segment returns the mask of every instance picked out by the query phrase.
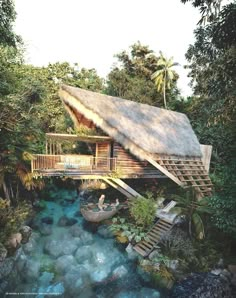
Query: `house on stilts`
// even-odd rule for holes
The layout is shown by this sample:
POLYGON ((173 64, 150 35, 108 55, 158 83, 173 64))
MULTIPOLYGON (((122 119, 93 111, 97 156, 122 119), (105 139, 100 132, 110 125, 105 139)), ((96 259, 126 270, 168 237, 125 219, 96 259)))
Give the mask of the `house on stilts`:
POLYGON ((84 135, 46 133, 46 154, 35 154, 32 163, 32 171, 43 176, 66 176, 76 179, 101 179, 116 188, 128 197, 134 197, 138 194, 125 183, 125 179, 169 178, 182 187, 193 186, 197 191, 200 197, 210 195, 212 190, 211 180, 208 175, 211 146, 200 145, 188 119, 184 114, 147 105, 128 100, 105 95, 73 87, 62 85, 59 93, 60 97, 76 126, 99 130, 99 135, 84 135), (89 144, 90 154, 72 154, 63 152, 63 142, 77 143, 81 142, 89 144), (120 178, 111 178, 116 176, 120 178))
MULTIPOLYGON (((188 119, 184 114, 147 105, 128 100, 105 95, 65 85, 62 85, 59 94, 64 105, 78 129, 82 127, 98 132, 95 134, 64 134, 46 133, 46 154, 35 154, 32 163, 32 172, 45 176, 66 176, 75 179, 94 179, 101 180, 115 188, 129 198, 139 196, 136 190, 129 186, 126 179, 132 179, 169 178, 181 187, 191 186, 195 188, 200 198, 211 195, 212 185, 208 172, 212 146, 200 145, 188 119), (62 144, 67 142, 73 143, 72 149, 78 149, 80 142, 88 144, 89 153, 83 154, 77 150, 73 154, 62 144)), ((149 237, 154 242, 143 244, 135 249, 143 255, 148 255, 160 235, 159 230, 166 232, 173 224, 163 221, 149 237)))

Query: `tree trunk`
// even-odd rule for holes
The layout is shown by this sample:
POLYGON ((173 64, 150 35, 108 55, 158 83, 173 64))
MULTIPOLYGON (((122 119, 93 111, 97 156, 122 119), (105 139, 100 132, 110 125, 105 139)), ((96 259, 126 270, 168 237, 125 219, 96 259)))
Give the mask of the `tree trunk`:
POLYGON ((163 91, 164 105, 165 109, 167 109, 166 100, 166 72, 165 70, 164 79, 164 84, 163 91))

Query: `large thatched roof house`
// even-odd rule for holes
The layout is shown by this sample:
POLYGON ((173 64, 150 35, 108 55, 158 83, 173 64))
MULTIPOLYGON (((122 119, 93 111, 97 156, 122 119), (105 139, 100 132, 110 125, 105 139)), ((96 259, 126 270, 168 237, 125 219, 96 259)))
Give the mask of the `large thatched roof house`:
MULTIPOLYGON (((123 99, 105 95, 69 86, 63 85, 60 91, 60 96, 66 108, 76 125, 85 124, 89 127, 97 126, 112 139, 112 146, 108 148, 107 153, 111 156, 116 156, 118 162, 124 158, 124 152, 126 155, 125 162, 139 161, 145 171, 145 166, 149 171, 156 169, 180 185, 193 185, 203 196, 211 191, 211 184, 206 170, 202 162, 202 154, 199 142, 186 115, 179 113, 123 99), (120 146, 118 151, 114 145, 120 146), (141 161, 145 161, 148 163, 141 163, 141 161)), ((121 169, 126 167, 121 161, 121 169)))
MULTIPOLYGON (((100 131, 100 135, 82 135, 47 134, 46 155, 39 155, 33 163, 32 170, 39 172, 44 175, 60 175, 62 171, 76 179, 91 179, 101 177, 106 181, 117 188, 127 189, 124 182, 118 179, 111 181, 111 173, 116 172, 121 179, 132 178, 161 178, 168 177, 181 186, 193 185, 202 197, 211 193, 211 182, 206 168, 210 165, 205 165, 203 157, 208 148, 200 145, 196 136, 186 115, 136 102, 89 91, 65 85, 61 85, 59 96, 77 127, 85 126, 89 128, 96 128, 100 131), (74 155, 62 154, 60 142, 63 140, 77 140, 90 143, 91 155, 74 155)), ((135 193, 131 191, 134 197, 135 193)))

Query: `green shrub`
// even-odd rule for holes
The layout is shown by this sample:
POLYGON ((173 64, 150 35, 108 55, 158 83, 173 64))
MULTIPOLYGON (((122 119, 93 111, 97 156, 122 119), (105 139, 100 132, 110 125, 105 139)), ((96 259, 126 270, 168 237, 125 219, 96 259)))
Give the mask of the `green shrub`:
POLYGON ((111 231, 116 235, 116 238, 118 242, 125 243, 129 241, 131 242, 132 241, 136 243, 142 240, 147 240, 149 239, 145 236, 146 234, 141 227, 138 227, 131 223, 127 222, 126 222, 125 218, 113 218, 112 221, 113 222, 111 226, 110 227, 111 231))
POLYGON ((139 197, 139 198, 132 200, 129 204, 130 209, 130 213, 132 217, 137 225, 143 227, 144 229, 149 227, 153 222, 155 218, 156 209, 154 200, 151 198, 147 198, 139 197))

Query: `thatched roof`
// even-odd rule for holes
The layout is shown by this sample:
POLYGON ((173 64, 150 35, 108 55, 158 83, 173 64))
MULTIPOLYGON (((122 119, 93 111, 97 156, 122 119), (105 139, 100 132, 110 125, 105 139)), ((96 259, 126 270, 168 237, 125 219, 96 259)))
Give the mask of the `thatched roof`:
POLYGON ((197 157, 201 157, 200 145, 196 136, 193 131, 187 116, 183 114, 123 99, 105 95, 65 85, 61 85, 60 96, 75 123, 77 122, 76 112, 82 115, 93 122, 97 126, 135 155, 144 160, 146 155, 153 157, 158 154, 165 155, 187 157, 185 156, 197 157))

